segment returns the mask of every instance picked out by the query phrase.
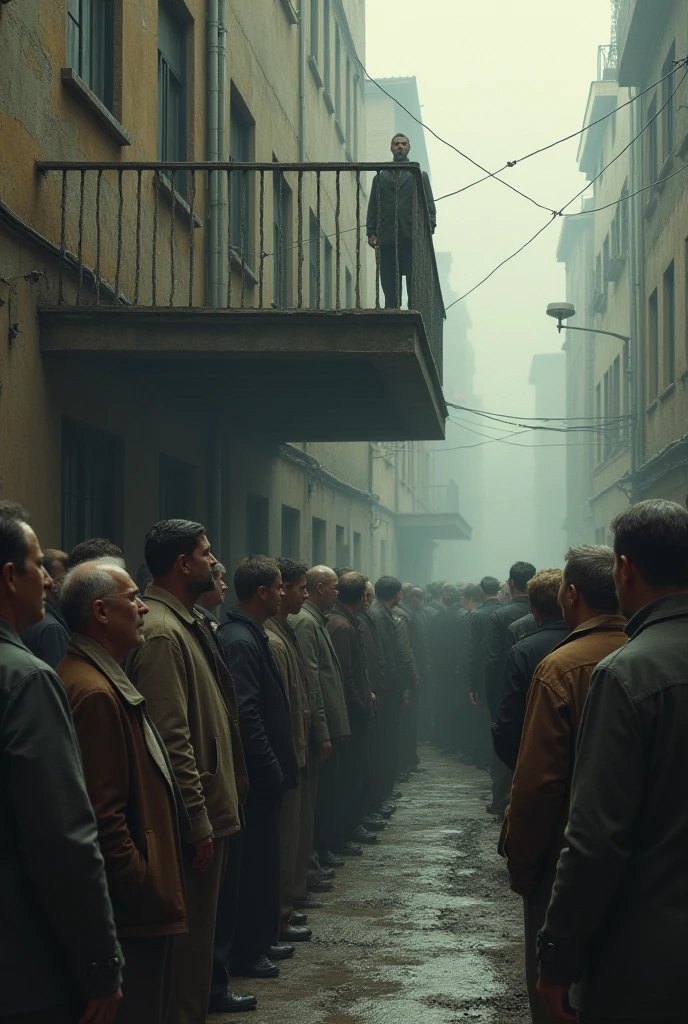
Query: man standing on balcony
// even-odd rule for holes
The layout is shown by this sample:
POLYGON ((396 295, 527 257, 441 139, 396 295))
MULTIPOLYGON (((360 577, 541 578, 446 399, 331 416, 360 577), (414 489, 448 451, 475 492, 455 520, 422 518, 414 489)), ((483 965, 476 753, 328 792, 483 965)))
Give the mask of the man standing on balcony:
MULTIPOLYGON (((395 168, 378 172, 372 185, 367 214, 366 229, 369 246, 379 251, 381 285, 385 298, 385 308, 401 308, 401 278, 406 277, 408 305, 412 309, 413 200, 416 177, 410 172, 395 168)), ((399 133, 392 138, 391 149, 394 164, 408 164, 411 145, 407 135, 399 133)), ((422 179, 431 230, 433 234, 436 226, 436 209, 427 172, 422 171, 422 179)))

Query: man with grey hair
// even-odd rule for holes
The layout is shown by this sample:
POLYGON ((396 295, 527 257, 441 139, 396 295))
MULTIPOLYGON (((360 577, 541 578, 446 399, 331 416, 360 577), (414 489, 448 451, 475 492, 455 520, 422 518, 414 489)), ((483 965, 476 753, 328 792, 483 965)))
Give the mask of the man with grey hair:
POLYGON ((208 590, 199 595, 195 604, 195 609, 202 614, 213 633, 217 631, 221 621, 218 614, 222 609, 226 592, 228 588, 224 581, 226 569, 222 563, 216 562, 211 570, 214 586, 212 590, 208 590))
POLYGON ((614 580, 614 555, 609 547, 582 545, 568 549, 558 600, 571 633, 537 666, 530 686, 523 731, 507 814, 505 849, 512 889, 524 898, 527 985, 533 1024, 546 1024, 547 1018, 537 990, 536 942, 538 932, 543 925, 567 825, 576 741, 591 676, 596 664, 626 643, 625 620, 620 614, 614 580))
POLYGON ((66 574, 61 590, 61 608, 72 634, 67 652, 57 670, 68 696, 81 751, 87 789, 96 817, 99 838, 118 935, 126 961, 122 1003, 117 1019, 124 1024, 163 1024, 169 1005, 173 936, 187 931, 183 888, 177 801, 172 772, 162 744, 147 714, 145 703, 120 666, 126 654, 143 643, 143 617, 149 611, 138 595, 138 587, 115 558, 79 563, 66 574))

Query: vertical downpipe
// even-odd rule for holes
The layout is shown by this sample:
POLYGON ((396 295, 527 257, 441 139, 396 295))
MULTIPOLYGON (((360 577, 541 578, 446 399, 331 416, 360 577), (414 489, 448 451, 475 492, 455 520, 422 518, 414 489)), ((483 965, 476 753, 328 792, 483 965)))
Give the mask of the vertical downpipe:
MULTIPOLYGON (((207 0, 206 29, 207 105, 207 131, 206 158, 210 163, 219 161, 220 127, 219 116, 220 106, 220 45, 219 0, 207 0)), ((211 421, 211 441, 208 456, 208 525, 210 541, 219 558, 222 550, 222 435, 218 423, 211 421)), ((207 237, 208 255, 208 300, 211 307, 220 306, 221 254, 219 243, 221 229, 219 197, 220 193, 219 172, 215 173, 208 171, 209 232, 207 237)))
POLYGON ((306 160, 306 35, 305 12, 305 0, 301 0, 299 11, 299 161, 304 164, 306 160))

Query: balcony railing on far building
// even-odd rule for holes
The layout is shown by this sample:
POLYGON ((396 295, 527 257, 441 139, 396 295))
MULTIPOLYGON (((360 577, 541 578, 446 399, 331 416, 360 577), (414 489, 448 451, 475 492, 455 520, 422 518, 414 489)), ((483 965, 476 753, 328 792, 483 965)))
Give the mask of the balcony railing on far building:
POLYGON ((144 308, 252 310, 308 310, 356 313, 402 309, 401 271, 410 271, 411 287, 407 308, 421 314, 429 347, 441 379, 443 304, 422 177, 418 164, 298 163, 39 162, 37 168, 60 211, 58 305, 114 305, 144 308), (370 193, 376 197, 371 210, 373 232, 385 245, 374 250, 368 246, 367 214, 370 193))

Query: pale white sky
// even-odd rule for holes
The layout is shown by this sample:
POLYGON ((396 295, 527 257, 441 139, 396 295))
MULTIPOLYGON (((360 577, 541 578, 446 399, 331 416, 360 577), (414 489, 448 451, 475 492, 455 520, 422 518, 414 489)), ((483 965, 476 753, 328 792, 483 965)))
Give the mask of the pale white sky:
MULTIPOLYGON (((608 0, 578 0, 575 4, 554 0, 479 0, 475 3, 447 0, 367 0, 367 68, 374 77, 416 75, 426 124, 492 170, 581 127, 591 81, 596 77, 598 46, 610 42, 610 10, 608 0)), ((561 342, 552 321, 543 314, 548 302, 565 296, 564 273, 555 256, 561 221, 557 221, 530 247, 466 300, 473 325, 471 336, 476 355, 475 391, 483 397, 484 408, 519 415, 533 414, 533 388, 527 383, 533 354, 559 350, 561 342)), ((467 290, 547 221, 550 216, 493 180, 439 204, 436 248, 454 253, 453 285, 459 294, 467 290)), ((520 557, 537 561, 537 544, 532 526, 532 452, 493 443, 485 447, 481 556, 485 571, 503 577, 510 562, 520 557)), ((577 139, 505 172, 506 179, 552 209, 562 207, 585 183, 576 166, 577 139)), ((435 195, 443 195, 479 177, 481 173, 450 149, 426 134, 435 195)))

